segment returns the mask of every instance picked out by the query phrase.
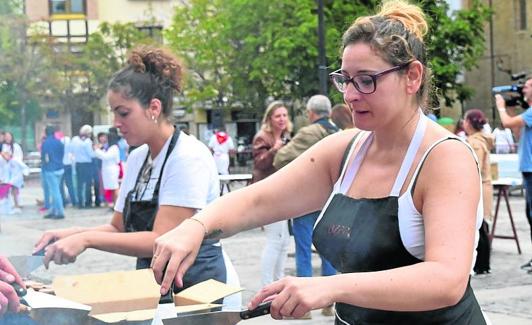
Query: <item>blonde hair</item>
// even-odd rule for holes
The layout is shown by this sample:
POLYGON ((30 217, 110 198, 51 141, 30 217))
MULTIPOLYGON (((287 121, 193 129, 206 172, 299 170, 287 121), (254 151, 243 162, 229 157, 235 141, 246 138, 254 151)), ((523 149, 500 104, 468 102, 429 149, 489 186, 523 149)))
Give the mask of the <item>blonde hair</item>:
POLYGON ((427 65, 426 51, 423 39, 428 31, 428 25, 426 21, 425 16, 421 8, 404 0, 393 0, 389 1, 384 1, 379 12, 375 15, 371 16, 365 16, 357 18, 344 34, 342 41, 342 50, 348 46, 355 43, 361 42, 369 44, 374 51, 386 61, 394 66, 404 64, 416 60, 422 63, 424 67, 423 72, 424 74, 422 82, 417 94, 419 105, 426 109, 429 106, 428 99, 431 88, 431 72, 427 65))
MULTIPOLYGON (((269 104, 263 116, 261 130, 265 131, 263 132, 273 133, 271 122, 271 118, 274 113, 278 108, 282 107, 286 108, 285 104, 281 101, 273 101, 273 102, 269 104)), ((293 128, 293 125, 289 118, 288 120, 287 127, 285 131, 284 130, 283 135, 289 135, 293 128)))

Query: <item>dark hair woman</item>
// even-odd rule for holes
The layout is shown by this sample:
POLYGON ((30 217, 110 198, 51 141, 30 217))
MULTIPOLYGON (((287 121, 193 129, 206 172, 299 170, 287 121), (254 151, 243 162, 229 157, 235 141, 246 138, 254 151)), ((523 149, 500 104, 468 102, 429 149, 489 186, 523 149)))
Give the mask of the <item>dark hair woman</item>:
MULTIPOLYGON (((127 66, 113 75, 109 83, 107 97, 111 111, 114 115, 114 124, 131 146, 138 146, 128 157, 126 172, 114 210, 114 214, 110 224, 92 228, 76 228, 46 231, 36 246, 36 251, 46 246, 45 265, 52 261, 58 264, 72 263, 87 247, 138 257, 137 268, 148 268, 157 255, 153 255, 153 243, 156 238, 182 223, 199 223, 193 215, 219 196, 219 184, 216 166, 208 148, 196 139, 177 130, 170 121, 175 93, 181 91, 182 67, 178 59, 167 50, 143 46, 133 51, 129 57, 127 66)), ((205 240, 199 249, 198 258, 190 261, 192 266, 177 287, 185 288, 204 280, 211 279, 238 285, 238 279, 230 261, 224 253, 218 240, 205 240)), ((240 306, 239 296, 225 298, 225 305, 240 306)))
POLYGON ((483 214, 484 218, 483 223, 479 231, 479 243, 477 247, 477 254, 474 269, 476 274, 490 273, 490 247, 488 223, 492 222, 492 210, 493 192, 491 170, 490 153, 494 146, 494 135, 483 133, 483 128, 487 121, 485 114, 480 109, 471 109, 466 112, 463 122, 463 128, 467 135, 467 141, 473 149, 477 157, 482 180, 482 188, 483 214))

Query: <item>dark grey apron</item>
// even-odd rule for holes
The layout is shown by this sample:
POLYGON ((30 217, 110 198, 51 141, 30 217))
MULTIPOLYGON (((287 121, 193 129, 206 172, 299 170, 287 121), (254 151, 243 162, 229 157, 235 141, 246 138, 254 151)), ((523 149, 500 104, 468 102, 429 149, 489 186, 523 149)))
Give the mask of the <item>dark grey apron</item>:
MULTIPOLYGON (((415 264, 421 261, 409 253, 403 245, 400 235, 398 220, 398 196, 393 196, 374 199, 355 199, 340 193, 336 193, 331 200, 322 217, 315 226, 313 237, 313 243, 319 253, 329 260, 338 271, 345 273, 381 271, 415 264)), ((339 318, 350 324, 480 324, 486 324, 480 308, 471 288, 468 282, 464 295, 456 305, 436 310, 417 312, 404 312, 381 310, 360 307, 343 303, 336 303, 337 318, 335 324, 344 324, 339 318)))
MULTIPOLYGON (((151 200, 135 200, 144 196, 138 194, 141 176, 145 168, 149 158, 150 153, 149 151, 139 172, 135 185, 131 191, 127 194, 123 211, 123 219, 126 232, 152 231, 158 208, 159 189, 165 165, 170 154, 174 148, 178 140, 180 131, 176 128, 168 147, 151 200)), ((223 257, 221 246, 217 240, 204 240, 201 246, 196 259, 194 263, 184 275, 182 288, 176 288, 176 292, 180 291, 200 282, 210 279, 214 279, 224 283, 226 282, 226 269, 223 257)), ((137 269, 149 268, 151 264, 151 257, 138 257, 136 265, 137 269)))

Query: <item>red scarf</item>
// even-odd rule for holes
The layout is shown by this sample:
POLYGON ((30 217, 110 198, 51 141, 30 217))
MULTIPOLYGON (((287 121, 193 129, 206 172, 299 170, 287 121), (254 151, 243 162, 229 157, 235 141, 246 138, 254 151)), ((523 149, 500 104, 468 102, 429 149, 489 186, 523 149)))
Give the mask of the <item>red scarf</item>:
POLYGON ((227 141, 228 137, 227 133, 223 132, 224 131, 220 131, 215 133, 216 137, 217 140, 219 144, 222 144, 227 141))

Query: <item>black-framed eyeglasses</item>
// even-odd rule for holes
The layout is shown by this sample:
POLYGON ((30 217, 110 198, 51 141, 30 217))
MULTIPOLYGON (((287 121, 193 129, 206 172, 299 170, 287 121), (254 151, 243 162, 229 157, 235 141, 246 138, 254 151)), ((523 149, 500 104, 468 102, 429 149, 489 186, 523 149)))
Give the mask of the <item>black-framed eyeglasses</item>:
POLYGON ((377 79, 382 76, 395 71, 398 71, 408 66, 412 61, 410 61, 405 63, 385 70, 374 74, 370 74, 366 73, 358 74, 352 77, 346 76, 345 74, 341 73, 341 69, 335 71, 329 74, 331 80, 339 92, 344 93, 351 82, 355 88, 362 94, 371 94, 376 91, 377 83, 377 79))

